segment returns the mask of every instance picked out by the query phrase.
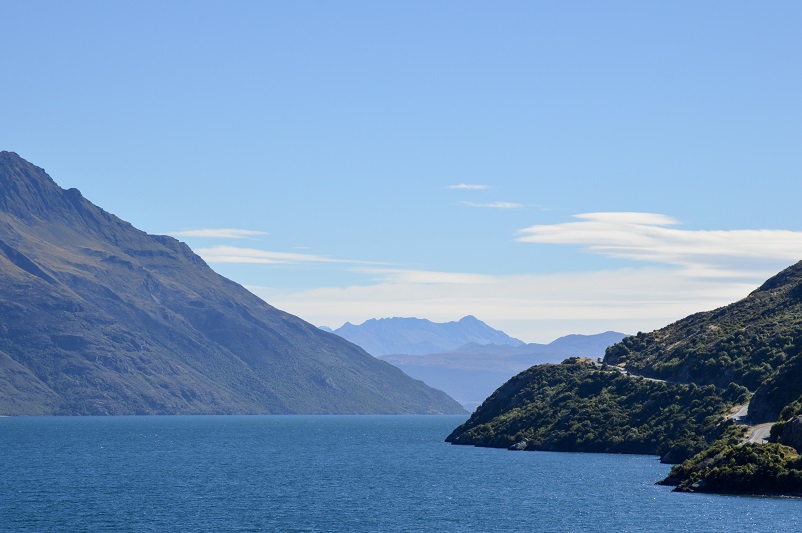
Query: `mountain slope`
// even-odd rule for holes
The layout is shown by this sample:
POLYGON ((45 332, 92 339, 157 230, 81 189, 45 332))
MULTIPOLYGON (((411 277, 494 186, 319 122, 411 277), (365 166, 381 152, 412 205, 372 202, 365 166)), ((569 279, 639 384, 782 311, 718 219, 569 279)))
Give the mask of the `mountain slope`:
POLYGON ((605 362, 621 366, 634 373, 672 381, 711 384, 721 387, 734 382, 756 391, 748 413, 755 422, 775 420, 784 406, 802 395, 802 380, 798 379, 802 365, 802 261, 786 269, 770 279, 744 299, 716 310, 695 314, 659 330, 627 338, 607 351, 605 362))
POLYGON ((237 284, 215 273, 185 245, 170 237, 148 235, 87 201, 76 189, 62 190, 45 172, 10 152, 0 153, 0 414, 274 413, 365 413, 462 412, 456 402, 338 337, 268 305, 237 284))
POLYGON ((471 342, 479 344, 503 344, 518 346, 525 343, 507 335, 501 331, 494 329, 472 316, 466 316, 456 322, 435 323, 425 319, 411 318, 393 318, 371 319, 359 325, 347 323, 333 332, 359 346, 375 356, 398 354, 419 355, 453 350, 471 342))

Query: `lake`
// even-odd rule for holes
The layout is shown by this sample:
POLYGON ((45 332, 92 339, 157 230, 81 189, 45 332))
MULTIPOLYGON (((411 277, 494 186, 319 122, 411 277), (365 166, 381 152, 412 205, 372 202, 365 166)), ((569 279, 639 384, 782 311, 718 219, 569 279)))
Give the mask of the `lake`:
POLYGON ((448 445, 442 441, 464 416, 167 416, 163 417, 0 417, 0 531, 461 531, 799 531, 802 526, 802 499, 680 494, 654 484, 670 470, 653 456, 521 452, 448 445))

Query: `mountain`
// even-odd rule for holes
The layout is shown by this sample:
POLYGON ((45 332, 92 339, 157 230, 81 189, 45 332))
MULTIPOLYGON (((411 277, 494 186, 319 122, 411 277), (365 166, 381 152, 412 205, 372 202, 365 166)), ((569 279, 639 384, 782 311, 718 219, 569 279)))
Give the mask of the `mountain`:
POLYGON ((541 365, 520 373, 494 392, 464 424, 449 435, 448 442, 518 449, 660 454, 664 462, 679 463, 662 483, 676 486, 679 491, 766 494, 802 493, 802 343, 802 261, 771 278, 744 299, 713 311, 697 313, 654 332, 628 337, 608 349, 601 365, 588 360, 572 359, 558 365, 541 365), (748 433, 762 428, 759 422, 773 422, 769 444, 747 442, 748 433), (747 426, 735 421, 733 413, 748 402, 747 426))
POLYGON ((513 376, 534 365, 548 363, 558 363, 572 356, 581 356, 595 358, 603 356, 606 348, 624 338, 624 333, 606 332, 598 335, 571 335, 560 338, 548 344, 524 344, 519 346, 469 343, 453 351, 422 355, 387 355, 378 357, 396 366, 409 375, 445 392, 457 400, 471 412, 495 390, 513 376))
POLYGON ((454 350, 468 343, 489 344, 493 343, 517 346, 525 343, 489 326, 472 316, 466 316, 456 322, 435 323, 425 319, 411 318, 393 318, 371 319, 359 325, 355 325, 348 322, 333 332, 359 346, 375 356, 398 354, 420 355, 454 350))
POLYGON ((423 384, 345 340, 271 306, 237 284, 215 273, 184 244, 170 237, 147 234, 87 201, 77 189, 62 190, 44 171, 10 152, 0 152, 0 409, 0 414, 178 414, 225 413, 461 413, 462 407, 446 395, 423 384))

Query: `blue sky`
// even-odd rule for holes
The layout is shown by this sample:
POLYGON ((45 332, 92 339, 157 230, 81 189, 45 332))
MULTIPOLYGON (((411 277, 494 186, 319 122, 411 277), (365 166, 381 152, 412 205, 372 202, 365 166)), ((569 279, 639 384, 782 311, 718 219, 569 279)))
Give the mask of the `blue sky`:
POLYGON ((62 187, 77 187, 92 201, 149 233, 172 234, 189 244, 219 272, 248 287, 270 303, 320 325, 337 326, 374 317, 415 316, 448 322, 469 313, 526 341, 548 341, 567 333, 652 330, 695 311, 714 308, 744 296, 767 277, 802 258, 802 150, 802 5, 798 2, 472 2, 468 1, 210 2, 12 2, 3 0, 0 145, 45 168, 62 187))

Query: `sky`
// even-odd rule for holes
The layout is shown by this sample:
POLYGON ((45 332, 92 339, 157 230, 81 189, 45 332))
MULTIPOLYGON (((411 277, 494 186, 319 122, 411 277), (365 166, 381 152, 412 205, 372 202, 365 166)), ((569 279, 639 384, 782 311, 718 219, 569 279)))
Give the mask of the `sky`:
POLYGON ((0 146, 45 169, 64 188, 76 187, 91 201, 148 233, 169 234, 187 243, 218 272, 245 286, 269 303, 322 327, 375 318, 410 315, 443 323, 472 315, 527 342, 548 342, 564 334, 651 331, 695 312, 716 308, 746 296, 767 278, 802 259, 802 31, 802 3, 795 1, 592 1, 229 1, 0 1, 4 22, 0 37, 0 146))

